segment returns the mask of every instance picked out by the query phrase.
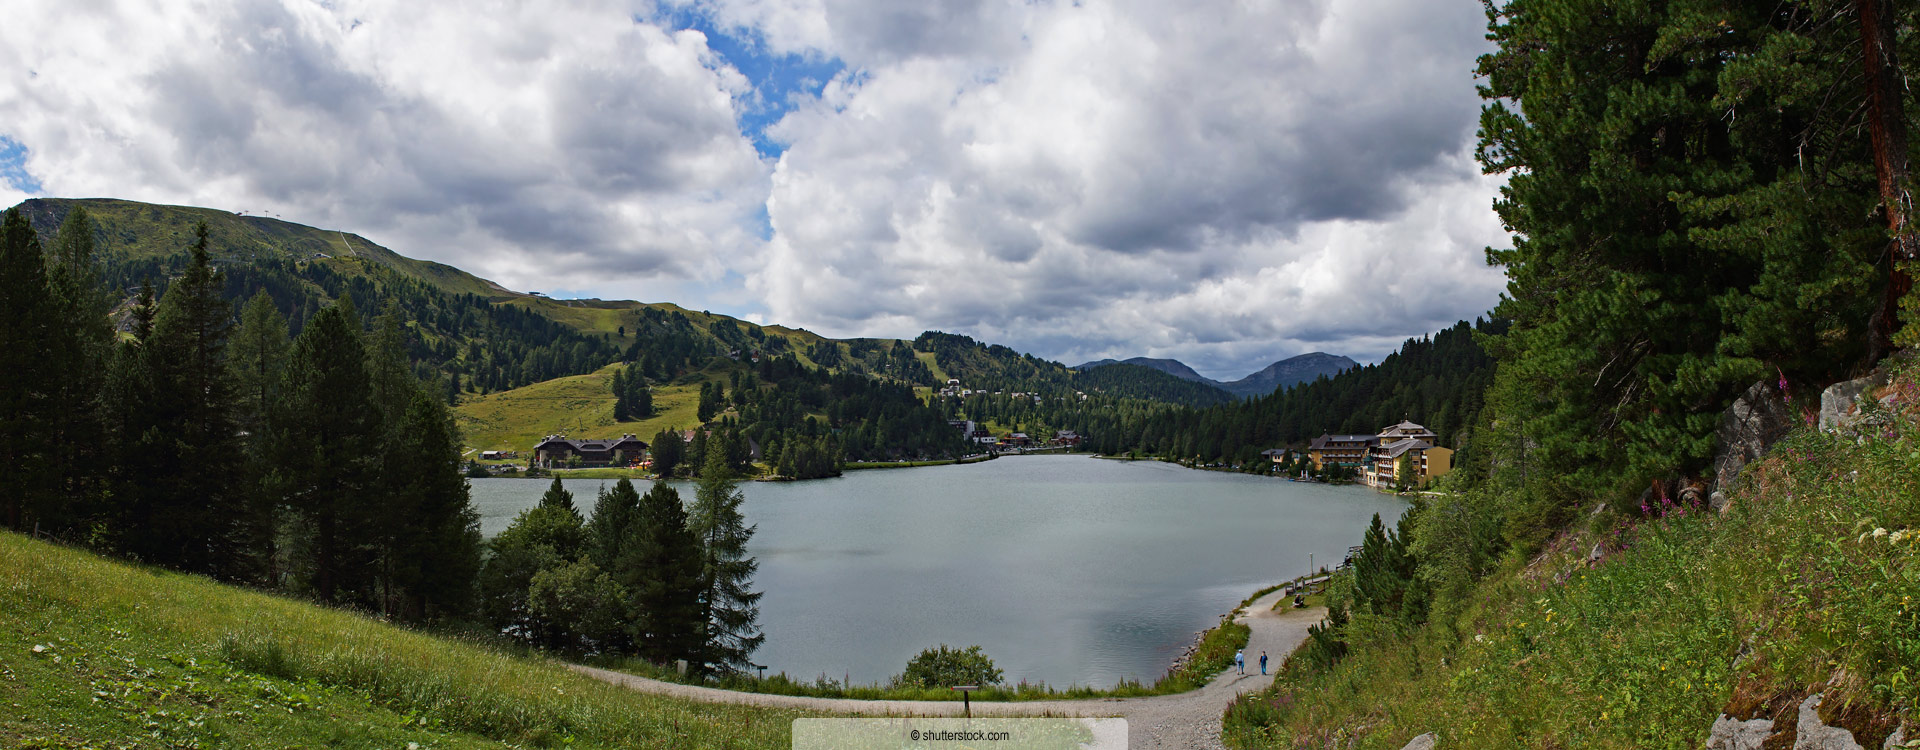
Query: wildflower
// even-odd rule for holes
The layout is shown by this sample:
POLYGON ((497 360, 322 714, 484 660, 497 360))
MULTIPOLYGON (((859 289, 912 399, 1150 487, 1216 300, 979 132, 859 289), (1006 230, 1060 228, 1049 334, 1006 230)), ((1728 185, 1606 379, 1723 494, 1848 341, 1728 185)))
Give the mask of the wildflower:
POLYGON ((1886 537, 1888 534, 1887 530, 1883 528, 1875 528, 1871 535, 1877 540, 1886 537))

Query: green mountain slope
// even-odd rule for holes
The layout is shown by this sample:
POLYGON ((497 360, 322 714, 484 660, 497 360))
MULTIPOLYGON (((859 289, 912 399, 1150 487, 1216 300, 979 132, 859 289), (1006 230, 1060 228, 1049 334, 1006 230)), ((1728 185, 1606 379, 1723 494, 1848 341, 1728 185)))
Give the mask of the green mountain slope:
POLYGON ((216 260, 252 262, 267 259, 326 265, 349 275, 365 263, 371 263, 450 294, 471 294, 492 299, 523 296, 449 265, 405 257, 355 234, 316 228, 266 217, 247 216, 210 208, 159 205, 113 199, 78 199, 38 198, 26 200, 19 207, 43 237, 51 237, 74 206, 83 206, 95 223, 99 251, 111 262, 166 258, 180 253, 192 239, 195 224, 204 220, 209 227, 210 246, 216 249, 216 260))

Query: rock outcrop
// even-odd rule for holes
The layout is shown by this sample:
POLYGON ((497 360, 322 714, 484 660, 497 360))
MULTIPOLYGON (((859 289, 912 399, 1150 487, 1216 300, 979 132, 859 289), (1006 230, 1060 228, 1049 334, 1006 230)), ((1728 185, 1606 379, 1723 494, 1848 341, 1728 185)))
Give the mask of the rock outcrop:
MULTIPOLYGON (((1717 434, 1718 449, 1714 462, 1714 488, 1728 488, 1746 464, 1757 459, 1792 427, 1793 421, 1789 407, 1774 386, 1763 381, 1753 385, 1724 412, 1717 434)), ((1724 507, 1725 502, 1723 494, 1714 507, 1724 507)))
POLYGON ((1722 714, 1712 726, 1706 746, 1707 750, 1762 750, 1763 744, 1773 733, 1773 723, 1770 719, 1761 718, 1742 721, 1722 714))
POLYGON ((1437 743, 1437 738, 1436 734, 1430 732, 1418 736, 1414 738, 1401 749, 1403 750, 1434 750, 1437 743))
POLYGON ((1801 702, 1798 709, 1795 740, 1792 750, 1865 750, 1847 729, 1826 725, 1820 716, 1818 710, 1822 700, 1822 694, 1816 693, 1801 702))
POLYGON ((1833 384, 1822 392, 1818 428, 1824 432, 1830 432, 1844 426, 1849 419, 1857 414, 1857 403, 1861 395, 1874 385, 1874 378, 1868 377, 1833 384))

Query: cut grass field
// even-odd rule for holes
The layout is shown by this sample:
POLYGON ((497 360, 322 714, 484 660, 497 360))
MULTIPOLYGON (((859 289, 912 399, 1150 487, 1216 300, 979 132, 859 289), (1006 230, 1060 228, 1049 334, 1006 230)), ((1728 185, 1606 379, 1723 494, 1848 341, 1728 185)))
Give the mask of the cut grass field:
POLYGON ((630 432, 650 441, 659 431, 671 427, 686 429, 696 426, 700 381, 654 386, 653 391, 654 416, 644 420, 617 422, 613 419, 614 398, 610 389, 611 378, 620 365, 613 365, 589 374, 559 378, 515 389, 466 398, 453 410, 467 445, 478 450, 520 450, 524 456, 546 435, 563 433, 576 437, 611 437, 630 432))
POLYGON ((426 748, 545 747, 786 748, 796 712, 691 702, 642 694, 574 674, 551 660, 510 655, 463 640, 421 634, 364 617, 189 576, 121 563, 9 533, 0 533, 0 746, 16 748, 276 747, 426 748))

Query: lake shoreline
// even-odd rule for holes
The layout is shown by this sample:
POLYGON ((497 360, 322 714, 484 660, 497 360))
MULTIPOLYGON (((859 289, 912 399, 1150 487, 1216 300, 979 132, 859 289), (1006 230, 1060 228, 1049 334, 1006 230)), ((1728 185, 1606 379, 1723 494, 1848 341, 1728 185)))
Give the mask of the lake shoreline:
MULTIPOLYGON (((820 675, 859 685, 885 681, 925 647, 980 645, 1007 673, 1008 681, 1109 688, 1126 678, 1152 685, 1190 644, 1195 632, 1212 627, 1257 587, 1294 577, 1313 558, 1337 562, 1359 540, 1375 512, 1390 522, 1408 507, 1401 500, 1314 484, 1260 481, 1231 473, 1177 471, 1157 463, 1090 462, 1084 454, 984 462, 976 466, 921 467, 921 472, 854 471, 832 481, 742 482, 747 520, 758 529, 747 550, 759 563, 753 587, 763 592, 760 618, 768 638, 753 660, 811 683, 820 675)), ((485 537, 499 534, 523 511, 538 504, 547 483, 472 480, 472 493, 485 537)), ((596 493, 614 479, 562 478, 581 514, 590 516, 596 493)), ((696 483, 676 481, 671 485, 688 501, 696 483)))

